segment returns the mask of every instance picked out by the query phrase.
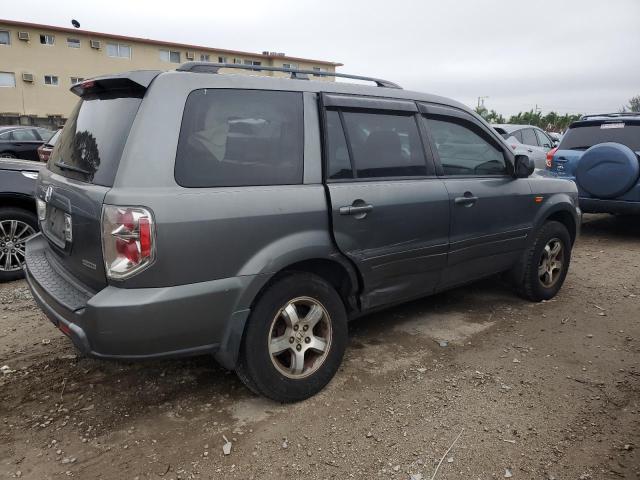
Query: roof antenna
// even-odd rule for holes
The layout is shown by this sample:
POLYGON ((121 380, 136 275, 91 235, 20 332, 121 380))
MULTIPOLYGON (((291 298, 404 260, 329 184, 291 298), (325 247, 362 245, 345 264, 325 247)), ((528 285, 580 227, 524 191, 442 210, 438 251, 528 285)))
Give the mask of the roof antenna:
POLYGON ((80 24, 78 20, 72 19, 71 22, 72 26, 76 28, 80 28, 80 24))

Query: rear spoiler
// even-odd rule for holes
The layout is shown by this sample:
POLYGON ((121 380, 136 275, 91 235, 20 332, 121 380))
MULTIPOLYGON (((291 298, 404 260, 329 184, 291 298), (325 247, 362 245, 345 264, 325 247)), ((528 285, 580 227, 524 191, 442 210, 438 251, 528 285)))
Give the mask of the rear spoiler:
POLYGON ((81 82, 74 85, 70 88, 71 92, 81 97, 91 94, 97 94, 109 92, 128 92, 142 96, 155 77, 162 72, 158 70, 140 70, 126 72, 119 74, 96 77, 81 82))

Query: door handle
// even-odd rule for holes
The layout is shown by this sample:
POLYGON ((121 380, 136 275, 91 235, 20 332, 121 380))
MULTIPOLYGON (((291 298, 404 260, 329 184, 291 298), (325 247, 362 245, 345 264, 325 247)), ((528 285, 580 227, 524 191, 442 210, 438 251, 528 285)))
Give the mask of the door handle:
POLYGON ((373 210, 373 205, 369 204, 358 204, 354 205, 348 206, 343 206, 339 208, 340 215, 356 215, 354 216, 360 215, 364 216, 373 210))
POLYGON ((457 205, 461 205, 467 207, 473 206, 476 202, 478 199, 478 197, 474 196, 468 192, 463 196, 461 197, 456 197, 453 202, 457 205))
POLYGON ((527 149, 528 152, 531 153, 534 151, 531 149, 527 149))

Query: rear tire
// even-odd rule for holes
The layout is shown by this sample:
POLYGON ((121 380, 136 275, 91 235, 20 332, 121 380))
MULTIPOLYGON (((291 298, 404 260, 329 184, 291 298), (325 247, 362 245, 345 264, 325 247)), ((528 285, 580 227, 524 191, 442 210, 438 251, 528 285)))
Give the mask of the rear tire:
POLYGON ((24 277, 24 272, 22 268, 24 261, 25 240, 39 229, 36 215, 32 212, 24 209, 12 207, 2 207, 0 213, 0 282, 5 282, 19 279, 24 277))
POLYGON ((320 277, 307 273, 292 273, 269 286, 256 303, 248 320, 242 341, 236 372, 241 381, 252 391, 279 402, 294 402, 309 398, 324 388, 334 376, 340 366, 348 340, 347 318, 345 308, 341 298, 332 286, 320 277))
POLYGON ((544 224, 536 234, 534 242, 525 253, 519 269, 524 273, 516 286, 519 294, 525 299, 536 302, 553 298, 558 292, 562 286, 566 277, 570 263, 572 242, 568 230, 561 222, 551 221, 544 224))

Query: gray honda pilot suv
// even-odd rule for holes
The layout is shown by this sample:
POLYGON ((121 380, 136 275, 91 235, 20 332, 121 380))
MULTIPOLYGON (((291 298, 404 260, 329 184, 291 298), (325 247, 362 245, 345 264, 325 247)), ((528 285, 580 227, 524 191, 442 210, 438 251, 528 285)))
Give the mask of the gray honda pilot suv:
POLYGON ((27 243, 26 274, 35 299, 54 324, 70 338, 80 351, 93 357, 132 360, 211 353, 223 367, 234 369, 250 390, 284 403, 304 399, 321 390, 338 371, 348 340, 347 321, 377 309, 455 287, 497 273, 506 272, 520 294, 533 302, 553 298, 565 279, 580 218, 575 183, 535 173, 527 156, 514 156, 507 144, 487 123, 463 105, 441 97, 405 91, 389 81, 370 79, 376 86, 311 80, 308 75, 334 75, 265 67, 188 63, 171 72, 139 71, 92 79, 71 88, 79 99, 35 188, 41 233, 27 243), (277 72, 271 76, 230 75, 236 67, 277 72))

